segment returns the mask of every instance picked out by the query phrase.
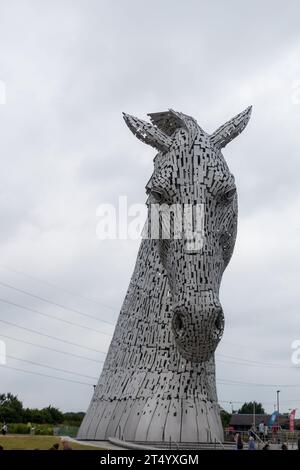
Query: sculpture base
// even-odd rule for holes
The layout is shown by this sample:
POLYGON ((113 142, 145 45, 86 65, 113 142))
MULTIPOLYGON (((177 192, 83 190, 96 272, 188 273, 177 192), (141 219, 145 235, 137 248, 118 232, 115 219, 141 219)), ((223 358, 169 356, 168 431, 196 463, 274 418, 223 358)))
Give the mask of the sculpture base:
POLYGON ((153 443, 167 443, 171 442, 180 443, 223 442, 223 430, 220 418, 218 404, 199 398, 184 399, 153 397, 146 399, 134 399, 107 401, 93 401, 83 421, 78 434, 78 439, 87 440, 106 440, 113 437, 132 442, 153 443))

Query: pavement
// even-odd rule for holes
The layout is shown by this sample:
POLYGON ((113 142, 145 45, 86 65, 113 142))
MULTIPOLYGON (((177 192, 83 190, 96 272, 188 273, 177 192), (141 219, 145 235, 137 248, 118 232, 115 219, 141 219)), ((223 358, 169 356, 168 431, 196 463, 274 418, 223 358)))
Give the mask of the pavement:
POLYGON ((63 438, 67 439, 71 442, 73 442, 79 444, 83 446, 87 446, 99 448, 107 450, 125 450, 124 447, 119 447, 115 445, 108 441, 93 441, 79 440, 72 438, 68 436, 64 436, 63 438))

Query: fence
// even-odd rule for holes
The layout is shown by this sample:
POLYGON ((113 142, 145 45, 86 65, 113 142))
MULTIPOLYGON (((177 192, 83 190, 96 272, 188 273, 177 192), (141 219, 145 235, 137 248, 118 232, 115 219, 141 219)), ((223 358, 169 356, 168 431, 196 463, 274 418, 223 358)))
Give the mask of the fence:
MULTIPOLYGON (((300 438, 300 431, 298 430, 293 432, 283 429, 278 430, 280 431, 274 432, 269 432, 267 436, 265 436, 261 439, 259 435, 255 434, 255 440, 261 444, 268 442, 268 443, 277 444, 288 443, 290 448, 298 448, 298 441, 300 438)), ((240 433, 243 442, 248 442, 250 434, 249 431, 232 431, 229 433, 225 433, 225 441, 232 442, 236 433, 240 433)))

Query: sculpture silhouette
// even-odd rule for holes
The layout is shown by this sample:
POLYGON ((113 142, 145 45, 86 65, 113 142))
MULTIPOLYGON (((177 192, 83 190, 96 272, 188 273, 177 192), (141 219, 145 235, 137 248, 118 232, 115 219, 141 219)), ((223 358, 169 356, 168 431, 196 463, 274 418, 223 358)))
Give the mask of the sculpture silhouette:
POLYGON ((183 229, 180 237, 174 237, 176 216, 170 215, 170 237, 144 238, 141 243, 135 267, 99 381, 89 408, 79 431, 78 439, 102 440, 112 437, 119 437, 128 441, 151 442, 206 442, 224 439, 216 390, 214 353, 224 330, 224 317, 219 298, 219 291, 222 275, 231 257, 234 248, 237 226, 237 197, 234 179, 220 150, 244 130, 252 113, 250 106, 209 136, 192 117, 170 110, 166 112, 150 114, 151 124, 124 113, 125 123, 139 139, 157 149, 158 153, 154 160, 154 171, 147 185, 149 215, 148 236, 150 224, 156 224, 161 232, 164 222, 160 219, 153 221, 152 207, 189 207, 193 227, 197 224, 195 207, 200 207, 200 227, 194 231, 192 237, 183 229))

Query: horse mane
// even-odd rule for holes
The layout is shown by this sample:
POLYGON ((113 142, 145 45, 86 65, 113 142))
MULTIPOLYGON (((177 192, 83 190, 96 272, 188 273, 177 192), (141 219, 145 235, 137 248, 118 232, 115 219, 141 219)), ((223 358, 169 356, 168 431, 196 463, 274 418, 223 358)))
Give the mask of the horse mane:
POLYGON ((199 125, 195 119, 189 116, 179 112, 170 109, 167 111, 163 112, 149 113, 147 114, 150 118, 151 123, 154 125, 167 135, 171 136, 179 129, 183 128, 189 132, 195 128, 199 129, 199 125))

